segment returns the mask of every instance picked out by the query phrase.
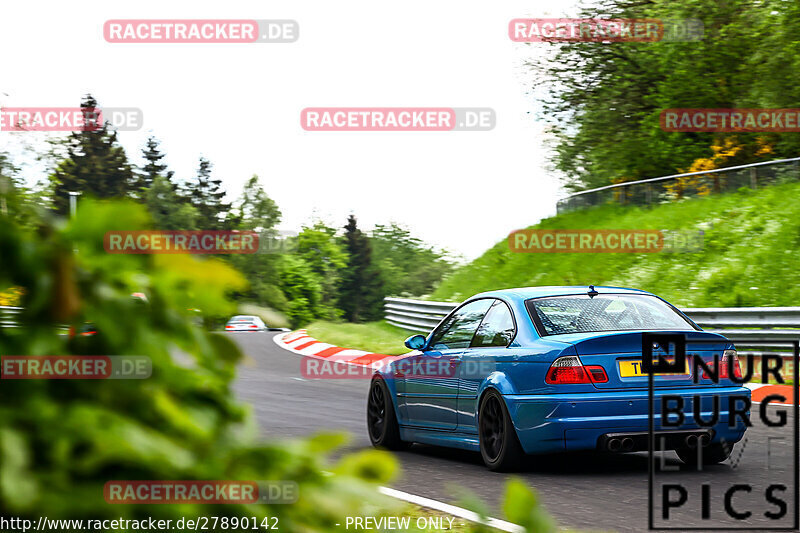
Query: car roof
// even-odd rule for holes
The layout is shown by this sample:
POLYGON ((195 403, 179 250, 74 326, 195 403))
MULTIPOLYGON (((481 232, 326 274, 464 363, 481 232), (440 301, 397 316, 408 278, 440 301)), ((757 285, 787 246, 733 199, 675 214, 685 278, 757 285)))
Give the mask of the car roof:
MULTIPOLYGON (((589 285, 584 286, 550 286, 526 287, 503 289, 485 292, 477 294, 471 298, 487 297, 504 298, 512 300, 527 300, 532 298, 536 298, 552 296, 561 296, 581 294, 586 294, 589 290, 589 285)), ((652 295, 649 292, 638 289, 604 286, 594 286, 594 288, 601 296, 604 292, 607 293, 639 294, 652 295)))
POLYGON ((252 320, 258 318, 258 317, 250 315, 238 315, 233 317, 229 320, 243 320, 247 319, 248 320, 252 320))

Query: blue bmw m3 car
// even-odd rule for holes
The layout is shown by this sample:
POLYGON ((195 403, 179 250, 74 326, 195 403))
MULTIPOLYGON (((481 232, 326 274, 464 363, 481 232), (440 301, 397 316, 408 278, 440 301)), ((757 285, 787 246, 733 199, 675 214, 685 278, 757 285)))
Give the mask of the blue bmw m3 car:
MULTIPOLYGON (((729 373, 742 376, 734 347, 723 335, 705 332, 678 309, 657 296, 637 289, 593 287, 532 287, 485 292, 469 298, 443 319, 429 335, 413 335, 404 342, 412 352, 375 371, 368 396, 367 421, 370 440, 376 446, 398 451, 415 442, 478 451, 491 470, 509 470, 518 467, 525 455, 580 450, 631 452, 649 449, 649 375, 643 368, 643 333, 676 334, 685 338, 687 361, 696 356, 718 372, 713 380, 704 372, 694 380, 688 362, 683 371, 654 374, 654 428, 660 450, 675 450, 684 463, 714 464, 724 461, 746 430, 744 417, 728 411, 729 397, 744 398, 749 408, 750 390, 733 381, 729 373), (661 424, 661 396, 681 396, 684 419, 677 430, 673 424, 661 424), (704 425, 698 424, 694 411, 701 415, 704 425)), ((651 354, 669 358, 670 346, 655 345, 651 354)))

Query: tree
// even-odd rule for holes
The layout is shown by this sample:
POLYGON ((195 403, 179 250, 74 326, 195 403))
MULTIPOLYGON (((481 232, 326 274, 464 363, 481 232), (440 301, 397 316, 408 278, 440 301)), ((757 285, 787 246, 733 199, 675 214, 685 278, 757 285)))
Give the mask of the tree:
POLYGON ((342 245, 336 238, 336 230, 321 221, 316 221, 310 226, 304 226, 295 240, 295 246, 294 253, 305 261, 313 272, 318 276, 322 291, 320 315, 325 318, 335 318, 342 313, 336 308, 342 271, 348 265, 348 259, 342 245))
POLYGON ((12 160, 7 153, 0 152, 0 217, 8 217, 22 228, 33 229, 39 225, 50 203, 46 189, 45 184, 39 183, 33 186, 28 186, 20 173, 20 169, 12 160))
POLYGON ((286 312, 293 328, 302 326, 319 316, 319 307, 321 299, 321 288, 318 278, 312 271, 304 260, 293 255, 284 255, 281 259, 282 266, 280 276, 281 288, 289 301, 286 312))
POLYGON ((194 206, 184 201, 175 190, 171 182, 165 177, 156 175, 150 187, 144 190, 144 201, 153 219, 154 225, 157 229, 166 230, 197 230, 198 211, 194 206))
POLYGON ((345 318, 351 322, 362 322, 382 319, 385 293, 384 284, 379 271, 372 261, 372 250, 369 238, 357 228, 357 222, 354 215, 350 215, 345 230, 343 241, 344 248, 348 255, 348 263, 343 273, 339 294, 339 307, 343 310, 345 318))
POLYGON ((239 204, 237 222, 238 229, 269 232, 280 222, 282 214, 276 203, 268 196, 260 182, 258 176, 254 174, 245 185, 239 204))
MULTIPOLYGON (((288 303, 285 292, 279 288, 281 284, 280 277, 281 266, 278 254, 272 252, 280 251, 271 247, 269 243, 259 241, 259 253, 251 254, 234 254, 226 258, 251 282, 248 290, 235 295, 237 299, 252 300, 279 310, 286 310, 288 303)), ((236 210, 231 211, 225 223, 228 228, 259 232, 259 239, 274 239, 276 232, 275 228, 281 219, 281 212, 278 206, 267 194, 260 182, 258 176, 253 175, 246 184, 236 210)))
POLYGON ((391 295, 422 296, 430 293, 445 276, 453 270, 453 263, 445 257, 445 253, 425 243, 420 239, 412 236, 409 230, 396 224, 392 223, 388 225, 376 225, 371 234, 371 240, 373 251, 373 260, 379 267, 385 282, 386 293, 391 295))
POLYGON ((19 169, 13 164, 6 153, 0 153, 0 215, 4 216, 8 216, 10 211, 9 204, 15 204, 18 197, 18 184, 16 180, 16 175, 19 169))
MULTIPOLYGON (((118 144, 116 131, 111 129, 109 123, 105 122, 97 128, 89 128, 71 133, 61 144, 66 150, 66 156, 56 167, 51 179, 54 185, 53 208, 60 214, 67 214, 69 209, 69 192, 73 191, 98 198, 117 198, 126 196, 134 189, 136 179, 131 165, 123 148, 118 144)), ((97 110, 97 101, 90 95, 86 95, 81 104, 81 109, 87 121, 91 121, 97 110)))
POLYGON ((166 156, 159 149, 159 141, 152 136, 147 139, 145 148, 142 149, 142 155, 146 162, 138 175, 137 188, 142 189, 149 188, 159 176, 164 177, 170 184, 174 173, 167 170, 168 166, 160 161, 166 156))
MULTIPOLYGON (((659 119, 661 111, 672 108, 771 108, 794 107, 800 95, 792 66, 799 65, 796 32, 800 28, 798 3, 778 0, 755 2, 748 0, 604 0, 585 6, 579 18, 687 20, 698 19, 704 23, 704 36, 699 40, 688 42, 549 43, 556 48, 552 60, 533 63, 536 84, 547 84, 540 115, 551 124, 555 137, 554 166, 565 174, 568 188, 581 189, 675 173, 690 168, 696 160, 713 157, 713 147, 733 143, 742 147, 732 164, 758 161, 763 157, 765 140, 757 133, 663 132, 659 119)), ((796 156, 800 141, 795 133, 772 133, 768 142, 775 158, 796 156)))
POLYGON ((187 185, 185 195, 197 209, 199 214, 199 223, 200 229, 210 230, 223 229, 224 223, 222 218, 230 208, 230 204, 222 201, 226 194, 222 186, 222 180, 211 178, 212 165, 209 160, 202 157, 199 160, 199 166, 195 180, 187 185))

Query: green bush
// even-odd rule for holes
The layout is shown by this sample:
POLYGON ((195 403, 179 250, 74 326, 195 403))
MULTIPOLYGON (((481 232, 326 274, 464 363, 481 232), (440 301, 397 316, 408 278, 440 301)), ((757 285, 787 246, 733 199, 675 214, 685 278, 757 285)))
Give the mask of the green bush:
POLYGON ((142 207, 128 202, 102 203, 83 201, 77 217, 68 225, 44 224, 36 233, 15 227, 7 218, 0 218, 0 293, 13 285, 25 290, 18 329, 0 329, 0 353, 24 355, 146 355, 152 360, 153 376, 145 380, 4 380, 0 389, 0 516, 67 518, 194 518, 201 515, 279 517, 280 531, 328 531, 347 514, 375 514, 398 504, 378 496, 373 484, 389 481, 397 468, 391 455, 372 450, 343 458, 337 465, 328 462, 326 454, 344 442, 342 437, 324 435, 291 444, 260 444, 248 409, 235 402, 230 386, 241 351, 226 336, 201 330, 193 325, 191 309, 201 309, 205 316, 224 316, 236 311, 224 295, 245 285, 242 276, 221 261, 181 255, 118 255, 105 253, 102 242, 105 231, 145 229, 149 222, 142 207), (108 480, 295 480, 299 485, 299 501, 291 505, 110 505, 103 499, 103 486, 108 480), (71 338, 58 334, 57 324, 79 327, 86 321, 96 324, 98 336, 71 338), (132 292, 146 292, 149 304, 130 298, 132 292))
POLYGON ((299 297, 292 300, 289 305, 286 313, 292 328, 298 328, 311 322, 314 318, 314 314, 311 305, 307 299, 302 297, 299 297))

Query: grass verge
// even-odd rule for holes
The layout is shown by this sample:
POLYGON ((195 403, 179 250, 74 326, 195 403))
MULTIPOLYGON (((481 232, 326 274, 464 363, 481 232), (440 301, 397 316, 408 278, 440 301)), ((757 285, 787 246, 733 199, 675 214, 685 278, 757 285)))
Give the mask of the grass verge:
POLYGON ((693 253, 514 253, 505 238, 471 263, 460 268, 444 281, 431 296, 432 300, 460 301, 476 293, 501 288, 549 285, 601 285, 633 287, 651 291, 680 307, 794 306, 800 298, 800 273, 796 252, 800 244, 800 183, 794 182, 762 188, 662 204, 650 208, 610 205, 559 215, 543 220, 534 227, 540 229, 658 229, 697 234, 703 230, 703 249, 693 253))
POLYGON ((363 350, 375 353, 391 355, 401 355, 409 351, 402 342, 413 333, 389 324, 383 321, 358 324, 321 321, 317 321, 307 326, 306 330, 310 336, 320 341, 342 347, 363 350))

